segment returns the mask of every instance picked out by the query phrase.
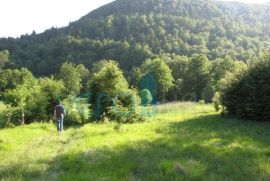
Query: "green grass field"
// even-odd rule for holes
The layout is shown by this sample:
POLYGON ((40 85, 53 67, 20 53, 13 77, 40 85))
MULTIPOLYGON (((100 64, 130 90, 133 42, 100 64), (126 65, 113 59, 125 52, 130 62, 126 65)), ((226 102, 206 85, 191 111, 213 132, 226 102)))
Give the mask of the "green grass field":
POLYGON ((173 103, 157 107, 157 114, 143 123, 123 125, 119 127, 115 123, 95 124, 88 124, 82 127, 69 128, 59 137, 53 124, 35 124, 9 129, 0 129, 0 180, 72 180, 114 181, 125 180, 156 180, 233 180, 239 181, 270 180, 270 123, 246 121, 222 118, 216 113, 211 105, 201 105, 190 103, 173 103))

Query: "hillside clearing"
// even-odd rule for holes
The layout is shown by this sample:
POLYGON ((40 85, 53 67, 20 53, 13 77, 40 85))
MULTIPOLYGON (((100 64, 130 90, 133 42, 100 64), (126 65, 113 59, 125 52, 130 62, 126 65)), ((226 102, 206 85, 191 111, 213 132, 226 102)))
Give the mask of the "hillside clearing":
POLYGON ((46 123, 36 123, 11 129, 0 129, 0 180, 117 180, 236 180, 266 180, 270 178, 270 123, 265 122, 261 123, 256 122, 222 118, 216 113, 211 105, 200 105, 192 103, 173 103, 165 105, 161 105, 153 109, 158 113, 143 123, 119 125, 114 123, 96 124, 88 124, 82 127, 68 128, 62 135, 58 136, 54 125, 46 123))

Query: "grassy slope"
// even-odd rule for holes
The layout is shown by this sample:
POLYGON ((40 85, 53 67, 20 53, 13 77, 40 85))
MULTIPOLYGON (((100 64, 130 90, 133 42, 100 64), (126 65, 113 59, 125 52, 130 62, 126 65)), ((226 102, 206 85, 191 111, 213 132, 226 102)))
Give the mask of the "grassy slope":
POLYGON ((71 128, 67 130, 60 137, 56 133, 54 125, 48 124, 34 124, 13 129, 0 130, 0 180, 78 180, 154 180, 270 180, 270 123, 260 123, 220 118, 210 105, 201 105, 177 103, 158 107, 158 114, 144 123, 121 126, 118 130, 116 125, 111 123, 103 124, 89 124, 79 128, 71 128))

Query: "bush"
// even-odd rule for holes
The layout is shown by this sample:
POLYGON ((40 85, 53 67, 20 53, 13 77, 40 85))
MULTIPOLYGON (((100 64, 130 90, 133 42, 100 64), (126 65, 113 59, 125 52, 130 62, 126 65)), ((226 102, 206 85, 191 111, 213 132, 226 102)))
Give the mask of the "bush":
POLYGON ((19 121, 18 121, 20 118, 20 110, 17 108, 12 107, 10 106, 6 106, 6 107, 1 114, 2 114, 1 117, 0 124, 0 128, 7 128, 16 127, 14 126, 19 125, 19 121))
POLYGON ((57 81, 51 78, 43 78, 38 81, 28 81, 21 85, 16 86, 15 88, 7 90, 3 96, 5 103, 13 107, 9 108, 17 111, 13 111, 9 117, 13 123, 18 122, 23 123, 21 124, 27 123, 31 123, 35 121, 47 121, 52 118, 53 114, 54 106, 56 101, 64 96, 64 86, 62 81, 57 81), (20 113, 20 115, 17 114, 20 113))
POLYGON ((153 99, 151 93, 148 89, 145 89, 140 92, 141 104, 144 106, 150 105, 152 103, 153 99))
POLYGON ((221 103, 220 96, 221 98, 220 92, 216 92, 214 95, 213 100, 213 104, 216 111, 224 110, 223 109, 221 103))
POLYGON ((71 125, 77 124, 81 124, 85 123, 89 121, 90 115, 89 104, 87 104, 87 100, 85 99, 79 98, 72 96, 68 96, 63 102, 63 106, 65 107, 66 111, 67 115, 66 113, 65 120, 66 124, 71 125))
POLYGON ((90 102, 93 107, 93 119, 101 120, 105 117, 119 122, 131 122, 131 117, 134 122, 136 115, 136 111, 134 111, 140 103, 140 100, 135 90, 129 89, 128 84, 126 80, 123 75, 123 73, 118 66, 118 63, 113 61, 108 61, 104 60, 97 63, 92 67, 94 67, 92 71, 94 73, 89 83, 90 91, 92 94, 90 102))
POLYGON ((76 110, 72 110, 68 112, 64 119, 64 120, 67 125, 82 124, 83 122, 83 120, 81 114, 76 110))
POLYGON ((224 89, 221 93, 221 103, 225 108, 228 114, 236 117, 241 118, 256 120, 270 120, 270 76, 270 63, 269 58, 267 60, 258 62, 258 63, 250 68, 247 73, 242 76, 238 76, 235 80, 230 83, 228 87, 224 89))
POLYGON ((140 114, 139 109, 140 99, 137 94, 135 90, 130 90, 130 91, 120 94, 115 98, 113 100, 113 105, 109 107, 108 116, 111 120, 116 121, 122 123, 130 123, 139 122, 144 120, 140 114))

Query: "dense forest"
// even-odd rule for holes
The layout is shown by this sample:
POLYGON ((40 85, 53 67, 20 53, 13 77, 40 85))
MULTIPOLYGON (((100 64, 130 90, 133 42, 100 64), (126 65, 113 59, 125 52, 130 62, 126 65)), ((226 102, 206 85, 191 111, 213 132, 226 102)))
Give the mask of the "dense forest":
POLYGON ((8 50, 10 54, 10 59, 13 63, 6 65, 9 68, 15 68, 26 67, 37 76, 49 75, 57 73, 63 62, 69 61, 78 64, 83 64, 89 69, 94 62, 103 59, 112 59, 118 61, 121 67, 126 73, 130 71, 133 66, 140 66, 145 59, 154 57, 158 55, 166 53, 186 56, 189 57, 197 53, 206 55, 209 60, 213 61, 218 58, 223 58, 228 55, 232 58, 246 62, 256 57, 269 50, 270 46, 270 17, 269 13, 270 9, 270 4, 248 6, 247 4, 232 2, 223 2, 208 0, 118 0, 91 12, 77 21, 72 23, 68 26, 60 29, 52 28, 38 35, 34 32, 30 35, 23 35, 19 38, 4 38, 0 39, 0 50, 8 50))

